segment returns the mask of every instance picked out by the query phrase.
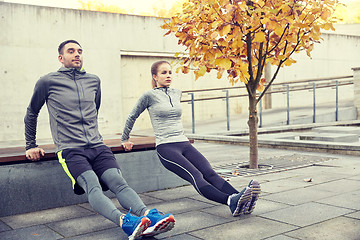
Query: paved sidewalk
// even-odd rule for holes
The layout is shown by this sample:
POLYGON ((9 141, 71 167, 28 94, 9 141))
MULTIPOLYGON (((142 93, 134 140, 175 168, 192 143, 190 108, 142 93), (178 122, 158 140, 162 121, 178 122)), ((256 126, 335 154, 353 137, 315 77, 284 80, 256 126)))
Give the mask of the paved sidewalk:
MULTIPOLYGON (((148 207, 155 207, 162 211, 174 213, 176 220, 176 224, 173 230, 150 239, 192 240, 197 239, 274 239, 278 240, 297 239, 342 239, 355 240, 360 238, 360 159, 355 156, 335 155, 323 153, 315 153, 301 152, 273 149, 259 149, 259 157, 264 160, 268 158, 281 156, 290 158, 295 155, 326 157, 330 160, 307 167, 253 176, 238 176, 230 178, 230 183, 240 190, 253 178, 258 179, 261 184, 262 194, 252 214, 233 218, 227 206, 209 201, 197 194, 191 186, 139 194, 148 207), (311 182, 303 181, 312 178, 311 182)), ((20 240, 36 239, 41 240, 64 239, 80 240, 105 239, 127 239, 125 234, 111 222, 94 212, 88 204, 80 204, 71 206, 0 218, 0 240, 20 240)), ((207 157, 213 166, 231 162, 238 162, 248 159, 248 147, 207 143, 195 143, 196 147, 207 157)))

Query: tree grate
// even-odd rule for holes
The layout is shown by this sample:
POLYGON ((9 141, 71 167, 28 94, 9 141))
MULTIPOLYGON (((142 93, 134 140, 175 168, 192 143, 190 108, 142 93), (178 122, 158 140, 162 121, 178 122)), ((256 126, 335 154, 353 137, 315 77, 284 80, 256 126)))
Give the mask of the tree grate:
POLYGON ((320 156, 294 154, 290 155, 279 156, 263 159, 259 159, 259 169, 249 169, 249 162, 241 162, 231 163, 220 165, 214 166, 213 169, 221 176, 225 178, 230 178, 240 176, 245 176, 260 175, 264 174, 277 172, 306 167, 313 166, 318 163, 320 163, 331 160, 335 158, 320 156))

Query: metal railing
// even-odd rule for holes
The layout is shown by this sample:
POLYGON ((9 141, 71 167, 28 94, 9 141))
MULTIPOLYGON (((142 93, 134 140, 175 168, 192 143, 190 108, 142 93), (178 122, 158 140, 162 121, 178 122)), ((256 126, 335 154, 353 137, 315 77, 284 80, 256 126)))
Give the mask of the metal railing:
MULTIPOLYGON (((309 90, 313 92, 313 122, 316 123, 316 90, 323 88, 335 88, 335 120, 338 121, 339 107, 339 86, 353 85, 353 75, 343 76, 325 78, 309 79, 294 81, 293 82, 279 83, 272 84, 271 89, 269 89, 265 95, 269 94, 282 93, 286 93, 286 116, 287 114, 286 124, 289 125, 290 123, 290 92, 296 91, 300 91, 309 90)), ((206 101, 217 100, 221 99, 226 101, 226 114, 227 130, 230 131, 230 121, 229 98, 235 98, 248 97, 248 94, 238 94, 230 95, 228 90, 241 89, 245 89, 245 86, 238 86, 240 87, 220 88, 201 89, 195 90, 189 90, 183 91, 183 94, 187 94, 191 97, 180 102, 191 104, 192 126, 192 133, 195 133, 195 102, 202 101, 206 101), (225 92, 225 96, 215 96, 211 97, 195 98, 195 93, 204 92, 211 92, 213 91, 218 91, 225 92)), ((263 120, 262 103, 262 99, 259 103, 259 127, 262 127, 263 120)))

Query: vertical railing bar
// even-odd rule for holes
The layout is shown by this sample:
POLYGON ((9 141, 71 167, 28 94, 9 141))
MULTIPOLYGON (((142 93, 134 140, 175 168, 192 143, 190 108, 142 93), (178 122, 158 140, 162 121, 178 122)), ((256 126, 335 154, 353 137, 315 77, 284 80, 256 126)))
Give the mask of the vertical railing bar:
POLYGON ((287 101, 287 120, 286 122, 288 126, 290 123, 290 102, 289 104, 290 100, 289 86, 287 83, 286 87, 287 101))
POLYGON ((259 128, 263 127, 262 126, 262 100, 261 98, 259 105, 260 110, 259 113, 259 128))
POLYGON ((317 122, 316 121, 316 84, 317 83, 313 82, 313 123, 317 122))
POLYGON ((338 121, 338 80, 336 80, 336 106, 335 117, 335 121, 338 121))
POLYGON ((227 125, 227 131, 230 131, 230 118, 229 114, 230 116, 229 111, 229 90, 225 90, 226 94, 226 109, 227 125))
POLYGON ((188 93, 191 97, 191 101, 192 117, 192 132, 194 135, 195 131, 195 119, 194 104, 194 93, 188 93))

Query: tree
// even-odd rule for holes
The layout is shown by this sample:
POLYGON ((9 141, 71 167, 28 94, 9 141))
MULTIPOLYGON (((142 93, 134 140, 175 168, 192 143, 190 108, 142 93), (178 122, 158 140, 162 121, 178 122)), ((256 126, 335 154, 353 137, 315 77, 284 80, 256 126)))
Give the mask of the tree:
POLYGON ((250 168, 258 168, 258 149, 257 130, 258 126, 257 105, 275 79, 281 67, 290 65, 296 62, 291 56, 304 50, 310 58, 315 43, 320 41, 321 29, 334 30, 333 25, 334 21, 333 12, 338 4, 338 0, 188 0, 183 6, 183 12, 178 14, 167 20, 161 27, 169 31, 164 35, 174 33, 178 40, 178 45, 185 45, 187 53, 182 55, 179 69, 184 73, 188 73, 192 67, 196 79, 213 70, 217 70, 217 77, 221 78, 225 72, 233 85, 241 82, 245 83, 249 101, 249 114, 250 168), (263 76, 264 67, 268 63, 277 67, 270 81, 266 85, 263 76))

